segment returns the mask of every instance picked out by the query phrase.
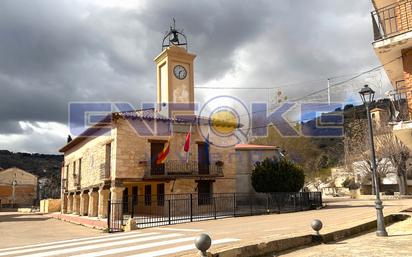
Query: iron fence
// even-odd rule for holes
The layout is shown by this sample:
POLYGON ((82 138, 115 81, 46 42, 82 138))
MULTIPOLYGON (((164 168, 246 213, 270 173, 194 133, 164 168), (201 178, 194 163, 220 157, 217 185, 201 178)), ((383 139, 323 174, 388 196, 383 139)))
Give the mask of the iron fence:
POLYGON ((220 218, 246 216, 276 213, 281 213, 301 211, 319 208, 322 204, 321 192, 299 192, 295 193, 275 193, 241 194, 232 193, 222 194, 185 194, 163 195, 129 196, 124 198, 123 202, 109 202, 109 209, 108 226, 110 232, 121 231, 122 227, 129 218, 133 218, 139 228, 158 226, 220 218))
POLYGON ((118 232, 124 231, 123 230, 124 221, 123 212, 123 202, 116 202, 109 200, 108 203, 108 209, 107 226, 109 230, 109 233, 118 232))

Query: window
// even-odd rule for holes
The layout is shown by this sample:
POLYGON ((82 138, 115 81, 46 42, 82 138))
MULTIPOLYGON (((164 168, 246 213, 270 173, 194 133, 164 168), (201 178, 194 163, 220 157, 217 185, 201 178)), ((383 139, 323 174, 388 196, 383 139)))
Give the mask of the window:
POLYGON ((65 182, 64 185, 63 185, 66 190, 68 189, 68 183, 69 165, 67 165, 66 168, 66 170, 64 178, 65 179, 64 182, 65 182))
POLYGON ((111 143, 107 144, 106 143, 105 150, 105 178, 106 178, 110 177, 111 169, 111 143))
POLYGON ((163 184, 157 184, 157 205, 160 206, 164 206, 165 194, 165 185, 163 184))
POLYGON ((134 208, 134 206, 137 206, 138 200, 138 188, 137 186, 133 186, 132 189, 132 205, 133 207, 131 208, 134 208))
POLYGON ((160 153, 163 151, 164 145, 166 143, 160 142, 151 142, 151 175, 164 175, 165 173, 165 167, 164 163, 162 164, 157 164, 156 161, 159 154, 160 153))
POLYGON ((82 163, 82 159, 80 158, 78 161, 78 180, 77 180, 80 185, 81 177, 82 163))
POLYGON ((151 185, 146 185, 145 188, 145 204, 146 206, 150 206, 151 204, 151 185))
POLYGON ((123 192, 123 212, 128 213, 129 211, 129 195, 128 188, 126 187, 123 192))
POLYGON ((210 157, 209 156, 209 146, 205 143, 198 143, 198 173, 201 174, 209 174, 210 157))

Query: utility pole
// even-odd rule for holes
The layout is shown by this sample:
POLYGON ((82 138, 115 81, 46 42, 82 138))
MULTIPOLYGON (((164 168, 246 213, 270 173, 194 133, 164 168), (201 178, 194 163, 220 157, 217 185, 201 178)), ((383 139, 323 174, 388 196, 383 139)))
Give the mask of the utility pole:
POLYGON ((328 101, 328 105, 330 105, 330 80, 328 77, 327 82, 327 87, 328 101))

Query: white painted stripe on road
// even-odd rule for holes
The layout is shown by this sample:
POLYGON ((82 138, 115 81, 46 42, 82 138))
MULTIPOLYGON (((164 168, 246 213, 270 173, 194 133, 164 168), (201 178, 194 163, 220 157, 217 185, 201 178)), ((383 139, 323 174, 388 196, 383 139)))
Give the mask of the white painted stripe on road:
POLYGON ((109 238, 121 237, 126 235, 135 234, 139 234, 142 232, 127 232, 125 233, 115 234, 99 236, 72 239, 66 240, 58 241, 43 243, 28 245, 13 247, 0 249, 0 253, 6 251, 22 249, 29 248, 52 245, 66 243, 74 242, 78 242, 93 239, 101 239, 111 237, 109 238))
POLYGON ((133 251, 145 249, 154 247, 163 246, 171 244, 175 244, 184 242, 193 241, 195 240, 195 237, 187 237, 185 238, 181 238, 172 240, 150 243, 134 246, 125 247, 121 248, 117 248, 103 251, 77 255, 70 257, 95 257, 108 255, 112 254, 116 254, 133 251))
POLYGON ((142 238, 126 240, 106 243, 101 244, 97 244, 85 246, 66 249, 62 249, 53 251, 44 252, 21 256, 19 257, 43 257, 57 255, 66 254, 68 253, 84 251, 96 249, 107 247, 112 247, 118 245, 137 243, 154 240, 170 238, 175 237, 182 236, 182 234, 167 234, 165 235, 161 235, 142 238))
MULTIPOLYGON (((180 252, 196 249, 195 245, 194 244, 180 246, 172 248, 144 253, 140 254, 127 256, 128 257, 155 257, 164 255, 173 254, 180 252)), ((239 241, 240 241, 240 239, 230 238, 225 238, 227 239, 223 239, 212 241, 213 246, 214 245, 239 241)))
POLYGON ((62 244, 47 246, 41 247, 37 247, 24 249, 11 251, 3 252, 0 253, 0 256, 2 256, 14 254, 19 254, 32 252, 37 251, 41 251, 59 248, 66 247, 76 246, 81 245, 111 241, 120 240, 131 238, 140 237, 151 235, 156 235, 161 233, 154 232, 152 233, 142 233, 127 235, 120 236, 113 238, 113 237, 101 239, 97 239, 86 241, 77 242, 62 244))
POLYGON ((172 231, 193 232, 200 232, 204 230, 200 229, 187 229, 171 228, 154 228, 157 230, 172 231))

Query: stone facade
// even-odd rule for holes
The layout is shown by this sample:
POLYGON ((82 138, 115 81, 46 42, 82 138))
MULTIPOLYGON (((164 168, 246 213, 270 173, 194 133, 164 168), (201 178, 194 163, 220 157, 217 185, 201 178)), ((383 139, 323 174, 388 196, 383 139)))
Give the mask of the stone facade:
POLYGON ((31 206, 37 198, 37 176, 25 171, 18 168, 8 168, 10 169, 0 170, 0 207, 4 205, 31 206))
POLYGON ((130 211, 132 199, 141 199, 143 203, 138 205, 135 214, 144 213, 147 208, 157 208, 162 211, 164 198, 180 194, 236 193, 236 164, 237 160, 235 146, 238 138, 218 136, 214 133, 210 133, 211 129, 217 129, 222 131, 235 130, 240 124, 221 120, 215 120, 194 116, 194 109, 183 111, 187 119, 175 118, 176 113, 169 108, 174 103, 194 105, 194 85, 193 62, 196 56, 177 46, 171 46, 163 51, 155 60, 157 67, 157 98, 161 107, 155 110, 141 110, 113 113, 108 115, 111 120, 110 125, 102 128, 101 124, 90 128, 59 150, 64 153, 64 166, 62 170, 62 212, 105 218, 109 215, 113 218, 123 211, 130 211), (155 161, 167 142, 170 147, 165 164, 158 165, 155 161), (176 66, 185 67, 188 73, 186 77, 177 79, 173 71, 176 66), (187 135, 190 130, 191 138, 188 156, 183 150, 187 135), (108 214, 109 200, 113 203, 108 214), (208 127, 211 121, 216 123, 212 123, 212 128, 208 127), (104 134, 102 129, 108 129, 104 134))
POLYGON ((40 212, 42 213, 46 213, 59 212, 61 209, 61 199, 44 199, 40 201, 40 212))
MULTIPOLYGON (((137 195, 142 196, 146 193, 146 186, 150 185, 152 195, 157 195, 157 184, 164 184, 164 194, 197 193, 198 180, 208 180, 213 184, 212 193, 232 193, 236 191, 236 154, 234 146, 225 148, 213 146, 213 136, 209 139, 211 143, 209 148, 210 162, 212 166, 218 161, 222 161, 221 174, 209 174, 204 176, 197 174, 188 174, 184 176, 170 177, 166 176, 158 178, 151 176, 149 165, 154 157, 150 155, 152 142, 163 142, 169 139, 170 151, 167 161, 186 163, 186 156, 183 151, 183 147, 187 133, 190 128, 190 124, 177 124, 169 137, 147 136, 141 135, 135 131, 136 123, 141 121, 120 118, 113 120, 113 126, 111 136, 90 137, 69 150, 65 154, 64 168, 62 170, 63 185, 62 207, 63 212, 92 216, 107 217, 107 204, 103 199, 108 200, 110 191, 112 201, 123 201, 123 190, 127 189, 128 195, 132 193, 133 187, 137 187, 137 195), (110 152, 106 149, 110 143, 110 152), (107 172, 106 168, 110 165, 107 172)), ((197 126, 192 125, 192 130, 189 157, 187 161, 197 163, 198 159, 198 148, 205 140, 197 126)))

